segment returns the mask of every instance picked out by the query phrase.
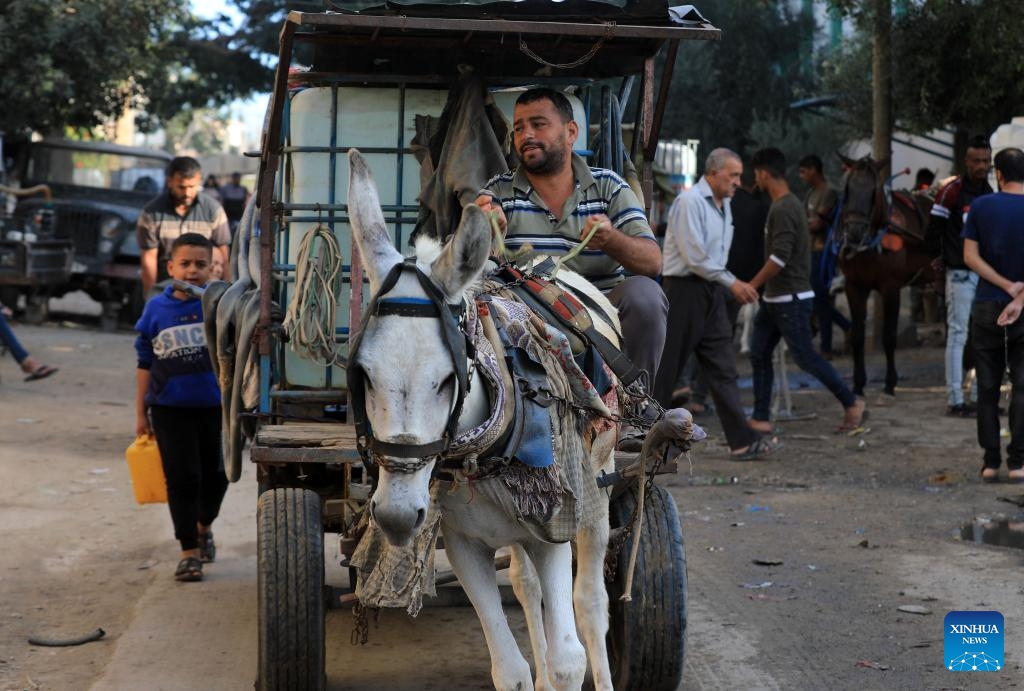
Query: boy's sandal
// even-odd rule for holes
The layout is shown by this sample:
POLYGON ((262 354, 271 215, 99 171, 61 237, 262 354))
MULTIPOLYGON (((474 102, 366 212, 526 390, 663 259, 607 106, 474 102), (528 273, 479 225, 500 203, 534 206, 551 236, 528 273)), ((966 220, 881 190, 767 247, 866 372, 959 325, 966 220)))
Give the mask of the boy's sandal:
MULTIPOLYGON (((987 467, 983 467, 979 473, 981 478, 984 483, 995 483, 999 481, 999 473, 998 468, 987 467)), ((1013 481, 1013 471, 1010 471, 1011 481, 1013 481)))
POLYGON ((204 563, 214 562, 216 557, 216 547, 213 538, 213 533, 210 531, 204 534, 202 533, 198 534, 198 547, 200 556, 200 560, 204 563))
POLYGON ((731 460, 738 461, 751 461, 763 459, 783 447, 783 443, 776 437, 759 436, 745 451, 739 453, 733 452, 730 455, 731 460))
POLYGON ((179 581, 188 582, 198 581, 202 580, 203 574, 202 562, 198 559, 194 557, 186 557, 179 562, 175 572, 175 579, 179 581))
POLYGON ((1015 469, 1010 469, 1008 472, 1008 482, 1016 484, 1024 483, 1024 468, 1017 468, 1015 469))

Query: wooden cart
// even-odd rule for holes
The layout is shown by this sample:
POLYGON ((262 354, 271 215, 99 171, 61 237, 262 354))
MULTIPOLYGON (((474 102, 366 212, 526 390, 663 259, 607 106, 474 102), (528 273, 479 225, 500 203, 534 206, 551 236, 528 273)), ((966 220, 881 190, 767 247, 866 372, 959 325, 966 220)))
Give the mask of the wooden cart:
MULTIPOLYGON (((323 536, 335 532, 346 559, 357 544, 356 522, 372 487, 357 454, 354 429, 345 422, 348 403, 343 366, 316 366, 292 354, 282 337, 277 307, 289 304, 296 270, 296 246, 304 234, 320 223, 332 229, 346 255, 335 336, 343 352, 364 307, 363 276, 352 248, 346 204, 348 148, 357 147, 373 166, 386 218, 397 248, 404 249, 417 216, 420 168, 410 143, 417 115, 439 116, 461 65, 471 64, 509 113, 515 94, 507 90, 530 85, 575 86, 586 118, 606 142, 617 140, 623 113, 630 110, 634 135, 628 150, 606 145, 594 164, 621 170, 624 158, 639 162, 639 175, 648 209, 652 191, 652 164, 679 40, 718 39, 718 30, 694 16, 684 23, 670 22, 664 2, 630 0, 631 5, 660 8, 659 21, 621 16, 600 21, 558 17, 558 5, 525 2, 509 11, 460 7, 463 16, 453 17, 454 9, 402 7, 405 14, 290 13, 281 32, 279 61, 261 154, 257 196, 260 233, 260 315, 257 329, 260 390, 251 460, 258 465, 259 663, 257 686, 261 689, 313 689, 324 688, 324 607, 338 595, 325 596, 323 536), (659 81, 655 79, 657 55, 664 57, 659 81), (289 69, 297 61, 313 64, 309 70, 289 69)), ((685 552, 674 500, 663 488, 650 487, 632 603, 619 602, 624 569, 608 584, 613 605, 609 650, 617 689, 677 689, 682 676, 686 621, 685 552)), ((613 527, 622 526, 634 514, 635 488, 616 487, 611 512, 613 527)), ((581 137, 582 154, 592 156, 593 135, 581 137)))

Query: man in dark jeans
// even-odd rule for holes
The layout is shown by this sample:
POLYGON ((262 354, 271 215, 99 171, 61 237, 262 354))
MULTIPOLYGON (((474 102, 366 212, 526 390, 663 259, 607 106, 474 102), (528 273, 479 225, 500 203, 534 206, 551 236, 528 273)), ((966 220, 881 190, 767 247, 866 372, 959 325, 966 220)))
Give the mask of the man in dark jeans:
POLYGON ((1012 391, 1009 412, 1008 479, 1012 482, 1024 482, 1024 325, 1018 319, 1024 299, 1024 151, 1009 147, 995 156, 995 169, 999 192, 976 199, 971 206, 963 229, 964 263, 980 277, 971 312, 971 329, 978 386, 977 430, 979 443, 984 452, 982 480, 986 482, 998 481, 1001 460, 998 400, 1004 371, 1009 368, 1012 391))
POLYGON ((864 400, 856 397, 844 383, 834 368, 815 351, 812 340, 810 321, 814 295, 809 278, 811 245, 804 206, 790 190, 785 177, 785 157, 777 148, 766 148, 755 153, 752 160, 756 184, 773 199, 766 226, 766 262, 750 283, 756 289, 765 288, 762 304, 755 320, 750 355, 753 369, 754 407, 751 425, 756 430, 771 430, 770 409, 774 376, 772 357, 775 347, 781 339, 785 340, 797 365, 823 383, 842 404, 845 412, 840 430, 852 430, 860 425, 866 414, 864 400))

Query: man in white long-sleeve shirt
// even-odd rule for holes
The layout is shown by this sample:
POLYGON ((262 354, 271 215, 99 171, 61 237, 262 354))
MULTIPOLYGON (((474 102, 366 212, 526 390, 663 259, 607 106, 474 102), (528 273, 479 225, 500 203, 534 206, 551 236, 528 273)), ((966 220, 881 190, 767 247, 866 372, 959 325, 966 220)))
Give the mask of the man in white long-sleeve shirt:
POLYGON ((654 396, 664 406, 668 406, 680 370, 691 354, 695 355, 706 377, 715 406, 734 459, 752 460, 766 456, 780 446, 777 439, 762 436, 749 427, 740 401, 731 327, 726 307, 729 292, 740 304, 758 300, 758 292, 747 283, 738 279, 726 269, 733 233, 729 201, 740 184, 743 163, 736 152, 720 147, 712 151, 707 158, 704 175, 693 187, 678 196, 670 209, 663 252, 662 286, 669 303, 668 328, 662 357, 655 383, 654 396))

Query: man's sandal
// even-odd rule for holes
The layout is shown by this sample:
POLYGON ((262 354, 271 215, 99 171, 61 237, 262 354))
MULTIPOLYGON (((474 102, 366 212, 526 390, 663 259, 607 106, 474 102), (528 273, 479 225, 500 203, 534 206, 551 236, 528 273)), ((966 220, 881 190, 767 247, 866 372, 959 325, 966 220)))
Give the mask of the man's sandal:
POLYGON ((174 577, 179 581, 186 582, 201 581, 203 577, 203 571, 202 562, 198 559, 194 557, 186 557, 180 561, 176 569, 174 577))
POLYGON ((999 472, 998 468, 986 467, 981 468, 980 474, 981 480, 985 483, 995 483, 999 481, 999 472))
POLYGON ((751 461, 763 459, 783 447, 783 443, 776 437, 760 436, 743 452, 731 452, 730 459, 736 461, 751 461))
POLYGON ((213 538, 213 533, 210 531, 204 534, 198 533, 198 547, 200 556, 200 560, 204 563, 210 563, 215 561, 216 555, 216 547, 213 538))

